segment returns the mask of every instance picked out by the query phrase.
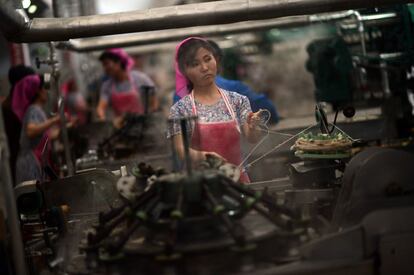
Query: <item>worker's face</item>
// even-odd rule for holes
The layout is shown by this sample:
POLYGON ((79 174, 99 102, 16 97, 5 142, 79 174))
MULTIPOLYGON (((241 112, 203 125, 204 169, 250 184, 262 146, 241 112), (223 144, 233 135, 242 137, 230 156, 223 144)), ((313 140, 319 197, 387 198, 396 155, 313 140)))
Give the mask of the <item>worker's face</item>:
POLYGON ((117 75, 122 71, 121 64, 112 60, 108 59, 104 59, 103 61, 102 59, 102 65, 105 72, 108 76, 113 77, 117 75))
POLYGON ((38 96, 40 102, 44 104, 46 104, 48 100, 48 94, 47 90, 42 87, 43 88, 40 88, 38 96))
POLYGON ((185 74, 188 79, 192 82, 194 86, 207 86, 214 82, 215 77, 217 73, 217 64, 215 59, 212 53, 206 49, 202 47, 198 49, 194 58, 189 64, 185 65, 185 74))

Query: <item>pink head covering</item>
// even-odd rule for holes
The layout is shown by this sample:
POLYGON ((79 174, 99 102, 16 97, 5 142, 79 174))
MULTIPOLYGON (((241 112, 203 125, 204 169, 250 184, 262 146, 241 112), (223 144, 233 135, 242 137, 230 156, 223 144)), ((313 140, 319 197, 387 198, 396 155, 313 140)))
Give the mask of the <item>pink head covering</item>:
POLYGON ((35 96, 38 92, 40 87, 41 81, 40 76, 36 74, 34 75, 30 75, 23 78, 17 82, 13 90, 12 105, 12 109, 16 116, 17 116, 21 122, 28 108, 32 102, 35 96))
POLYGON ((208 41, 203 38, 197 37, 189 37, 181 41, 176 47, 175 58, 175 62, 176 82, 176 94, 181 98, 185 96, 190 93, 190 92, 187 87, 189 83, 189 81, 180 70, 179 68, 178 61, 178 52, 181 46, 183 45, 190 40, 195 39, 206 41, 208 41))
POLYGON ((124 49, 118 48, 112 48, 105 51, 112 54, 120 58, 121 62, 121 63, 125 64, 125 66, 127 70, 131 70, 135 63, 132 57, 127 54, 124 49))

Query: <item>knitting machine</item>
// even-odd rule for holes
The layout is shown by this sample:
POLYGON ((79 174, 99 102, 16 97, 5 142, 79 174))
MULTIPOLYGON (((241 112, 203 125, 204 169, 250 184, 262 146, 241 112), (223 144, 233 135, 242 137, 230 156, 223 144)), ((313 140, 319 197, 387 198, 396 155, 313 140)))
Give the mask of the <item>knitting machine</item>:
MULTIPOLYGON (((67 271, 72 274, 205 274, 205 263, 209 263, 208 274, 230 274, 250 270, 278 262, 288 262, 297 258, 297 252, 294 248, 308 238, 306 227, 307 221, 301 218, 299 214, 287 208, 277 204, 275 200, 265 192, 256 192, 235 182, 218 169, 205 168, 201 170, 195 170, 189 175, 179 173, 165 174, 159 172, 154 175, 121 178, 116 186, 124 201, 121 206, 99 214, 99 221, 87 232, 85 241, 80 248, 85 252, 76 258, 67 271), (143 179, 152 179, 141 194, 143 179)), ((141 170, 148 169, 141 165, 141 170)))
POLYGON ((38 274, 42 270, 57 271, 65 260, 69 245, 68 238, 78 243, 76 229, 95 216, 100 211, 109 210, 109 206, 117 203, 115 184, 118 177, 107 171, 100 169, 50 182, 41 183, 34 181, 23 182, 15 187, 15 194, 17 207, 26 255, 31 274, 38 274))
MULTIPOLYGON (((318 193, 306 194, 296 186, 297 196, 290 196, 288 189, 284 202, 269 194, 266 190, 258 191, 235 182, 237 175, 228 164, 211 157, 190 173, 167 173, 161 169, 155 169, 143 163, 133 169, 134 176, 121 177, 116 184, 120 200, 108 210, 102 211, 84 233, 80 246, 81 254, 73 250, 63 271, 70 274, 285 274, 337 274, 341 272, 352 272, 356 274, 371 274, 380 267, 382 274, 393 274, 394 269, 403 274, 409 274, 414 269, 409 264, 406 242, 411 240, 414 226, 403 217, 412 212, 412 167, 414 159, 411 154, 391 149, 373 148, 362 152, 348 161, 343 177, 337 178, 340 204, 331 207, 335 218, 325 218, 316 222, 302 203, 307 197, 309 205, 318 193), (288 204, 289 198, 295 200, 296 206, 288 204), (378 169, 387 163, 389 170, 378 169), (323 229, 314 225, 325 222, 323 229), (384 265, 377 266, 377 256, 384 265), (399 264, 393 269, 393 262, 399 264)), ((310 176, 308 183, 313 183, 310 176)))
MULTIPOLYGON (((283 180, 291 186, 275 193, 271 184, 267 190, 255 183, 248 186, 237 183, 240 174, 238 168, 212 156, 197 166, 189 166, 185 172, 168 173, 165 169, 155 169, 144 163, 129 168, 130 173, 121 168, 120 177, 97 170, 65 179, 65 183, 46 184, 41 189, 47 205, 68 205, 71 210, 62 221, 64 232, 48 232, 45 237, 47 255, 43 259, 51 271, 69 274, 315 274, 334 274, 339 271, 352 270, 356 275, 377 269, 374 255, 380 255, 382 262, 390 264, 394 260, 402 264, 398 270, 403 273, 412 270, 407 264, 406 257, 393 258, 387 249, 405 252, 404 242, 409 240, 411 235, 400 235, 399 227, 411 233, 413 228, 397 215, 392 220, 396 227, 387 227, 385 231, 377 232, 378 220, 391 214, 374 211, 396 207, 397 213, 412 213, 406 207, 412 206, 412 172, 413 158, 409 153, 380 149, 366 150, 355 157, 351 157, 351 149, 356 143, 344 134, 339 135, 328 122, 322 109, 317 105, 316 112, 319 123, 319 130, 311 134, 305 131, 296 137, 295 150, 303 162, 291 164, 290 178, 283 180), (378 172, 378 167, 384 167, 389 160, 391 170, 378 172), (392 234, 397 234, 402 240, 389 239, 392 234), (382 242, 382 248, 374 241, 379 238, 382 242), (335 234, 323 236, 328 230, 335 234), (337 227, 344 227, 344 231, 338 232, 337 227), (343 171, 343 176, 337 175, 337 171, 343 171), (376 175, 375 183, 369 179, 376 175), (336 205, 338 193, 340 204, 336 205)), ((60 224, 47 223, 53 228, 60 224)), ((184 137, 183 142, 188 147, 188 140, 184 137)), ((184 118, 182 126, 187 125, 184 118)))
MULTIPOLYGON (((83 128, 77 132, 78 140, 87 140, 87 144, 83 149, 81 154, 78 154, 75 162, 77 170, 81 170, 93 168, 104 168, 114 170, 123 165, 127 165, 134 160, 141 161, 159 161, 162 166, 168 166, 168 146, 164 139, 165 120, 160 113, 153 113, 145 115, 125 114, 123 121, 119 128, 114 128, 111 124, 105 123, 96 123, 83 128)), ((77 146, 80 143, 76 142, 77 146)))

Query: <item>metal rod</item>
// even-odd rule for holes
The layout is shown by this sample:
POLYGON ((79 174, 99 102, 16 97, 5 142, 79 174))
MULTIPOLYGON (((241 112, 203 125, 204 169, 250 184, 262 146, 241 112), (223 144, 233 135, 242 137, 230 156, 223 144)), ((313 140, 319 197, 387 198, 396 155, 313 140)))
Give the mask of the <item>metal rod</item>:
POLYGON ((122 213, 127 206, 126 204, 123 205, 117 208, 112 209, 109 211, 105 213, 103 212, 99 213, 99 223, 102 224, 103 224, 114 218, 120 214, 122 213))
POLYGON ((182 218, 182 207, 184 199, 184 185, 181 181, 177 184, 179 184, 179 189, 177 201, 175 209, 175 211, 173 211, 172 216, 173 218, 178 219, 182 218))
MULTIPOLYGON (((172 161, 172 164, 173 172, 178 172, 180 168, 180 162, 179 162, 177 153, 175 145, 174 140, 173 138, 170 138, 171 147, 172 151, 171 157, 172 161)), ((172 122, 167 122, 170 123, 172 122)))
MULTIPOLYGON (((125 208, 119 215, 112 219, 109 225, 104 224, 99 226, 97 230, 96 234, 88 234, 88 245, 94 245, 98 243, 112 232, 113 229, 125 219, 130 212, 128 208, 125 208)), ((155 188, 152 188, 147 191, 139 196, 136 201, 132 207, 132 211, 136 211, 151 199, 156 193, 155 188)))
POLYGON ((234 189, 243 194, 257 199, 269 207, 288 216, 295 217, 295 213, 292 210, 276 204, 277 203, 273 201, 274 197, 268 197, 270 196, 265 193, 261 193, 260 197, 257 195, 257 191, 252 190, 241 185, 228 181, 230 180, 226 180, 222 182, 234 189))
POLYGON ((391 91, 389 83, 389 76, 386 62, 385 61, 381 61, 380 65, 381 79, 382 88, 384 92, 384 94, 386 98, 390 98, 392 94, 391 91))
POLYGON ((145 204, 157 193, 157 189, 154 187, 153 187, 148 190, 140 195, 132 207, 133 211, 135 211, 137 210, 145 204))
POLYGON ((116 239, 109 243, 107 247, 108 252, 112 253, 113 254, 119 251, 120 248, 128 241, 132 234, 132 233, 136 231, 141 224, 140 220, 137 219, 133 221, 133 222, 126 230, 126 231, 119 235, 115 237, 116 239))
POLYGON ((256 210, 260 214, 270 221, 273 224, 279 228, 277 229, 288 230, 286 231, 282 231, 278 232, 278 235, 287 237, 292 236, 296 236, 296 233, 288 232, 293 230, 293 225, 292 221, 289 216, 285 216, 289 219, 284 219, 279 215, 272 215, 262 206, 258 204, 260 198, 255 198, 249 201, 248 199, 242 197, 240 193, 237 192, 233 189, 227 186, 225 191, 227 195, 236 200, 248 210, 252 208, 256 210))
POLYGON ((187 174, 189 177, 192 173, 192 170, 190 154, 190 146, 187 128, 187 123, 188 119, 180 119, 180 124, 181 128, 182 138, 184 150, 184 155, 186 166, 187 174))
POLYGON ((182 207, 182 206, 184 199, 184 185, 181 181, 177 184, 179 184, 179 190, 176 204, 175 209, 171 212, 170 217, 172 218, 170 228, 169 227, 170 233, 170 237, 167 241, 165 247, 165 251, 169 254, 171 254, 173 250, 173 247, 176 242, 177 238, 177 234, 178 224, 179 220, 183 218, 182 207))
POLYGON ((7 214, 7 218, 9 226, 9 230, 11 237, 12 250, 14 266, 16 274, 26 275, 27 271, 20 226, 19 224, 18 215, 13 188, 13 183, 9 163, 9 151, 7 137, 5 133, 3 114, 1 106, 0 107, 0 175, 0 179, 2 186, 2 191, 1 193, 4 197, 7 214))
POLYGON ((360 36, 360 40, 362 52, 363 57, 364 56, 367 54, 365 36, 365 30, 363 21, 361 16, 359 12, 354 10, 353 13, 353 15, 356 19, 358 24, 358 31, 360 36))
POLYGON ((215 215, 217 215, 224 211, 225 209, 224 205, 220 204, 216 199, 211 192, 209 186, 208 188, 207 184, 202 184, 203 189, 208 201, 210 202, 212 206, 212 210, 215 215))
POLYGON ((259 20, 297 15, 313 14, 333 11, 392 5, 403 3, 407 3, 411 1, 393 0, 375 0, 369 1, 359 0, 237 0, 217 1, 158 8, 128 12, 99 15, 62 18, 35 18, 28 21, 11 7, 7 0, 0 0, 0 14, 1 22, 0 27, 9 41, 20 42, 63 41, 73 38, 77 38, 146 31, 208 25, 223 24, 253 20, 259 20))
POLYGON ((209 187, 204 183, 202 186, 208 201, 210 203, 211 207, 211 211, 213 214, 218 216, 225 226, 225 227, 229 233, 236 242, 236 243, 240 245, 244 245, 246 241, 244 233, 244 229, 241 224, 236 226, 235 224, 224 211, 226 209, 222 206, 224 205, 219 204, 211 192, 209 187))
POLYGON ((126 218, 129 213, 126 208, 120 215, 113 219, 109 225, 107 224, 98 228, 96 234, 90 233, 89 233, 87 237, 88 241, 88 245, 92 246, 100 242, 112 232, 115 228, 117 226, 126 219, 126 218))
POLYGON ((142 85, 141 88, 143 92, 144 98, 144 113, 146 116, 149 112, 149 107, 150 101, 149 103, 150 95, 150 91, 154 88, 150 86, 142 85))
POLYGON ((285 230, 287 230, 287 232, 294 230, 293 229, 292 225, 291 220, 284 220, 277 216, 273 216, 261 206, 256 204, 255 203, 252 207, 259 213, 276 226, 285 230))
POLYGON ((64 110, 65 104, 65 100, 64 96, 60 92, 59 82, 60 76, 60 72, 58 66, 58 62, 56 58, 56 54, 54 45, 51 41, 49 44, 50 54, 49 61, 52 68, 52 76, 54 80, 53 83, 53 88, 57 97, 58 101, 57 105, 61 123, 61 132, 64 150, 65 156, 65 160, 67 167, 68 175, 70 176, 74 175, 74 166, 72 162, 68 133, 67 127, 67 123, 65 114, 64 110))
MULTIPOLYGON (((133 219, 135 219, 132 224, 128 227, 126 231, 115 237, 116 239, 109 243, 107 248, 110 253, 114 253, 118 251, 129 239, 134 231, 142 224, 142 220, 139 219, 134 216, 133 219)), ((148 204, 145 210, 144 209, 145 215, 143 216, 148 217, 150 212, 154 209, 159 202, 160 198, 159 196, 155 196, 148 204)))

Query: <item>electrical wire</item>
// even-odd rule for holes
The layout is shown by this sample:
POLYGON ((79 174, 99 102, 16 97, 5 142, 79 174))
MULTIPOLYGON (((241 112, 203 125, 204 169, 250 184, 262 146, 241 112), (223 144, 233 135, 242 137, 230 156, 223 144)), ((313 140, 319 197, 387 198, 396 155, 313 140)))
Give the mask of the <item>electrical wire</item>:
MULTIPOLYGON (((277 145, 269 151, 265 153, 261 156, 257 158, 245 166, 245 168, 249 168, 250 167, 254 164, 261 160, 275 151, 290 141, 299 136, 308 130, 316 126, 317 125, 312 125, 304 129, 295 135, 289 138, 281 143, 277 145)), ((240 165, 239 167, 241 167, 240 165)))

